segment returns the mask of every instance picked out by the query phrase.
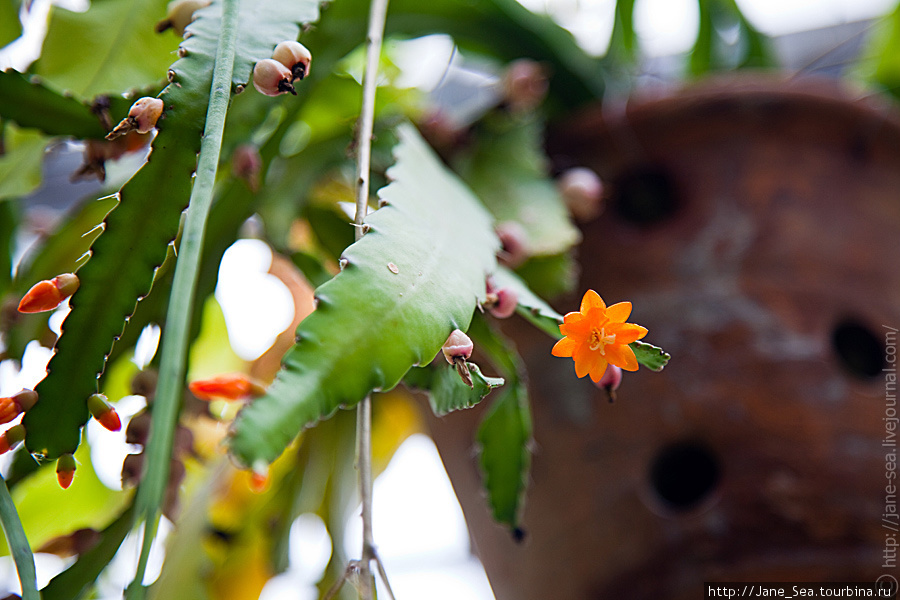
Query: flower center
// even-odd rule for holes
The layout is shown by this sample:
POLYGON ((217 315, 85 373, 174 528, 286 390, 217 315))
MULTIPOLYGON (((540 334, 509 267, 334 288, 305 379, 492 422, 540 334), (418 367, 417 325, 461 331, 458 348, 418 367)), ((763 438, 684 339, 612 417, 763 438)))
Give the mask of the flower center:
POLYGON ((590 346, 589 345, 591 351, 599 350, 602 355, 605 355, 605 346, 614 343, 616 338, 615 334, 606 335, 605 328, 596 329, 596 328, 591 331, 590 346))

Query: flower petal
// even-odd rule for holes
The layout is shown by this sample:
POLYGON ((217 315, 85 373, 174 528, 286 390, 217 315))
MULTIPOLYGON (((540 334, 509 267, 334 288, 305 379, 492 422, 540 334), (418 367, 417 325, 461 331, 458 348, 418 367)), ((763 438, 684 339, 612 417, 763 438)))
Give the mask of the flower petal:
POLYGON ((599 383, 604 374, 609 367, 607 361, 601 357, 600 360, 595 361, 595 363, 592 368, 589 374, 591 379, 595 383, 599 383))
POLYGON ((637 371, 639 366, 633 351, 626 345, 613 344, 606 347, 606 358, 610 363, 627 371, 637 371))
POLYGON ((626 345, 644 337, 648 331, 647 329, 639 325, 628 323, 624 323, 613 330, 616 336, 616 343, 619 344, 626 345))
POLYGON ((620 302, 607 308, 607 316, 612 323, 624 323, 630 315, 632 308, 632 302, 620 302))
POLYGON ((577 343, 573 338, 565 337, 557 342, 554 346, 551 352, 552 355, 558 357, 571 357, 577 345, 577 343))
POLYGON ((588 289, 583 297, 580 307, 580 312, 585 315, 591 308, 600 308, 606 310, 606 305, 598 293, 591 289, 588 289))
POLYGON ((594 362, 594 356, 595 352, 591 351, 589 347, 585 344, 581 344, 574 349, 573 357, 575 364, 576 375, 580 378, 588 374, 594 362))

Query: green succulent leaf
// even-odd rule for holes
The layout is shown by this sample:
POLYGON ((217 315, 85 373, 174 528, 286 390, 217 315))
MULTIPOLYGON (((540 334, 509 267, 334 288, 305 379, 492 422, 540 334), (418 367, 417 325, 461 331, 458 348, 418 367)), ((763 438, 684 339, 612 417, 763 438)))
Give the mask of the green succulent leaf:
POLYGON ((41 179, 41 168, 43 160, 44 150, 47 140, 40 132, 32 129, 22 129, 8 124, 0 134, 4 135, 5 153, 0 156, 0 200, 19 197, 30 193, 40 185, 41 179))
POLYGON ((436 416, 442 416, 453 411, 470 408, 476 405, 495 388, 504 385, 504 379, 499 377, 490 377, 483 375, 477 364, 466 362, 473 384, 471 388, 463 382, 455 367, 451 365, 441 365, 437 370, 437 374, 431 386, 429 397, 432 410, 436 416))
MULTIPOLYGON (((36 388, 41 400, 24 418, 27 431, 26 446, 35 453, 53 457, 74 451, 80 440, 80 427, 88 420, 87 397, 98 391, 97 377, 103 372, 107 356, 140 298, 149 293, 156 269, 165 260, 169 243, 176 238, 182 213, 190 198, 191 182, 205 120, 221 18, 221 4, 215 3, 197 11, 188 31, 191 35, 182 43, 182 57, 173 64, 174 80, 161 94, 166 110, 159 124, 150 159, 120 191, 120 203, 105 219, 105 232, 93 243, 91 259, 77 271, 82 285, 70 301, 71 308, 48 368, 49 374, 36 388)), ((298 38, 299 23, 316 19, 319 3, 270 0, 266 2, 244 3, 240 18, 242 27, 237 44, 233 84, 247 85, 254 62, 269 55, 278 41, 298 38)), ((117 4, 118 0, 104 0, 96 4, 117 4)))
POLYGON ((507 380, 507 384, 493 400, 476 433, 476 439, 479 445, 479 463, 483 477, 483 484, 495 519, 511 528, 515 535, 518 531, 518 525, 531 464, 532 425, 528 392, 524 380, 524 365, 511 343, 489 327, 485 320, 480 317, 474 320, 469 332, 479 350, 487 355, 507 380))
POLYGON ((50 135, 70 135, 77 138, 102 137, 106 133, 97 118, 86 104, 72 97, 65 96, 53 90, 36 78, 27 76, 12 70, 0 72, 0 117, 24 127, 35 127, 50 135))
POLYGON ((542 150, 542 124, 536 119, 523 120, 500 114, 486 116, 482 124, 483 130, 477 132, 471 152, 457 164, 458 171, 499 222, 513 221, 522 226, 527 237, 526 243, 529 254, 537 256, 558 254, 567 250, 580 240, 580 233, 570 220, 568 211, 548 174, 547 160, 542 150))
POLYGON ((637 341, 628 345, 634 352, 638 363, 654 371, 661 371, 667 364, 672 356, 666 352, 661 348, 642 341, 637 341))
POLYGON ((563 316, 553 309, 550 305, 531 290, 520 277, 508 269, 501 267, 492 276, 493 285, 497 289, 508 288, 513 290, 518 298, 517 312, 524 318, 549 335, 558 339, 561 335, 558 327, 563 321, 563 316))
POLYGON ((40 59, 33 65, 34 72, 59 88, 70 91, 83 98, 106 93, 116 94, 131 88, 140 87, 163 79, 179 42, 177 35, 155 33, 155 24, 166 16, 167 0, 94 0, 87 11, 78 13, 54 7, 40 59))
POLYGON ((453 329, 467 329, 477 302, 485 298, 485 275, 494 270, 498 241, 491 228, 491 218, 465 186, 445 168, 413 128, 403 125, 398 131, 401 142, 395 149, 396 163, 389 172, 392 183, 380 191, 382 207, 366 219, 368 233, 344 252, 345 265, 341 273, 317 290, 318 308, 298 327, 298 342, 286 356, 280 372, 266 395, 244 409, 236 420, 230 451, 246 465, 273 461, 301 430, 334 413, 341 406, 353 406, 373 390, 391 389, 413 365, 429 363, 453 329))

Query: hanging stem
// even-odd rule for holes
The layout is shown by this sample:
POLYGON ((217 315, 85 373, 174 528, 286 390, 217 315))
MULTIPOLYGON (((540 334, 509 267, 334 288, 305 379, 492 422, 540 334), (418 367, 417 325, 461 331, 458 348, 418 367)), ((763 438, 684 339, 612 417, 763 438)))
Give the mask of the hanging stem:
POLYGON ((22 590, 22 600, 40 600, 40 595, 36 586, 36 576, 33 555, 14 504, 5 481, 0 476, 0 522, 7 539, 9 548, 14 560, 22 590))
POLYGON ((144 597, 143 579, 151 546, 159 523, 160 507, 168 480, 173 436, 182 394, 190 327, 190 308, 194 301, 203 241, 208 215, 210 210, 226 115, 231 95, 231 85, 238 28, 239 0, 223 0, 222 30, 218 45, 205 127, 194 185, 179 248, 171 295, 178 302, 170 302, 163 339, 158 389, 152 413, 151 434, 147 449, 147 469, 137 495, 137 518, 143 522, 143 536, 141 552, 135 577, 127 591, 127 600, 138 600, 144 597))
MULTIPOLYGON (((367 213, 369 193, 371 146, 373 132, 378 73, 386 16, 388 0, 371 0, 367 40, 367 59, 363 79, 363 91, 361 112, 357 126, 357 189, 355 223, 357 241, 364 235, 363 223, 367 213)), ((361 560, 357 563, 351 563, 334 593, 353 570, 359 570, 361 598, 371 600, 374 596, 374 577, 371 570, 371 562, 375 560, 391 600, 393 595, 375 548, 372 530, 372 505, 373 487, 371 442, 371 397, 367 395, 358 405, 356 459, 359 477, 359 488, 362 506, 363 536, 361 560)))

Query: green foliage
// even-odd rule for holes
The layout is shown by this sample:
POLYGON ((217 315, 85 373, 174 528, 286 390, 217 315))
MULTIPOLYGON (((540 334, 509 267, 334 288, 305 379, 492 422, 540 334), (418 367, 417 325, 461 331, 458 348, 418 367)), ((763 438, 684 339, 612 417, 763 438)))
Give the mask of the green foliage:
POLYGON ((747 21, 734 0, 698 0, 700 21, 698 35, 689 59, 689 69, 691 74, 695 76, 722 69, 775 67, 775 61, 766 38, 747 21), (735 26, 738 32, 737 42, 733 43, 726 41, 724 32, 735 26))
POLYGON ((34 64, 33 71, 58 88, 70 91, 83 99, 100 94, 115 94, 127 89, 144 86, 163 79, 179 40, 171 34, 160 35, 155 32, 155 24, 166 16, 167 0, 94 0, 87 12, 77 13, 54 7, 40 60, 34 64))
POLYGON ((231 441, 231 450, 244 465, 273 461, 301 430, 334 413, 341 406, 353 406, 371 391, 391 389, 413 365, 429 363, 453 329, 467 329, 477 301, 485 296, 485 275, 493 270, 498 242, 492 230, 490 217, 466 188, 443 167, 413 129, 405 125, 399 131, 401 142, 395 151, 397 162, 389 173, 392 183, 380 192, 382 207, 366 219, 368 233, 344 252, 345 266, 340 274, 317 290, 318 308, 299 326, 298 342, 285 357, 283 367, 267 394, 240 412, 231 441))
POLYGON ((524 378, 524 366, 511 342, 490 328, 482 317, 474 320, 469 332, 480 352, 485 353, 498 369, 507 382, 503 389, 494 398, 476 433, 476 439, 479 445, 479 464, 483 477, 483 484, 495 519, 509 526, 515 535, 517 531, 531 464, 532 425, 528 393, 524 378))
POLYGON ((32 129, 21 129, 12 125, 8 125, 0 130, 5 148, 5 154, 0 154, 0 201, 28 194, 39 186, 41 179, 41 172, 42 160, 47 140, 41 133, 32 129))
POLYGON ((567 250, 579 241, 581 235, 571 222, 567 209, 548 174, 547 160, 542 150, 542 130, 540 121, 532 118, 521 119, 497 114, 487 118, 475 134, 476 138, 470 151, 457 164, 458 171, 499 222, 514 221, 523 227, 527 235, 527 249, 531 255, 555 255, 567 250))
MULTIPOLYGON (((77 271, 82 285, 69 302, 73 309, 65 321, 64 334, 59 338, 47 377, 36 388, 42 401, 25 416, 26 444, 31 451, 51 458, 72 451, 78 446, 79 430, 89 417, 85 402, 88 396, 97 391, 97 376, 102 373, 112 343, 120 336, 139 299, 149 293, 156 268, 164 262, 168 245, 177 234, 182 211, 186 208, 191 190, 191 174, 196 164, 212 78, 212 65, 221 24, 221 6, 213 5, 197 12, 189 30, 191 36, 182 45, 184 57, 172 64, 175 82, 161 93, 167 107, 154 143, 151 160, 121 189, 119 206, 106 217, 104 234, 93 244, 91 261, 77 271)), ((312 3, 273 2, 268 5, 246 5, 240 17, 247 28, 239 38, 233 81, 235 85, 247 85, 254 61, 270 54, 277 40, 296 37, 299 22, 316 18, 316 6, 312 3), (280 15, 276 21, 266 21, 272 13, 280 15)))
POLYGON ((22 32, 22 26, 19 17, 19 2, 14 0, 0 0, 0 48, 19 37, 22 32))
POLYGON ((661 371, 667 364, 671 357, 670 355, 660 348, 651 344, 641 341, 637 341, 628 345, 634 352, 638 363, 654 371, 661 371))
POLYGON ((35 568, 33 556, 15 505, 11 497, 5 481, 0 476, 0 523, 9 542, 9 547, 13 556, 21 585, 23 600, 40 600, 41 596, 37 590, 35 568))
POLYGON ((49 135, 66 135, 78 138, 101 138, 107 133, 103 128, 97 116, 91 112, 89 105, 70 96, 65 96, 53 90, 38 78, 27 76, 9 69, 9 71, 0 71, 0 116, 23 127, 37 128, 49 135))
POLYGON ((866 60, 866 65, 872 72, 867 74, 869 79, 896 98, 900 98, 900 3, 892 12, 879 23, 879 28, 873 38, 870 55, 866 60))
POLYGON ((430 388, 429 398, 433 412, 437 416, 442 416, 454 411, 473 407, 477 404, 495 388, 500 387, 504 384, 504 379, 497 377, 485 377, 476 363, 466 363, 474 386, 470 387, 463 382, 455 367, 451 365, 440 365, 430 388))

